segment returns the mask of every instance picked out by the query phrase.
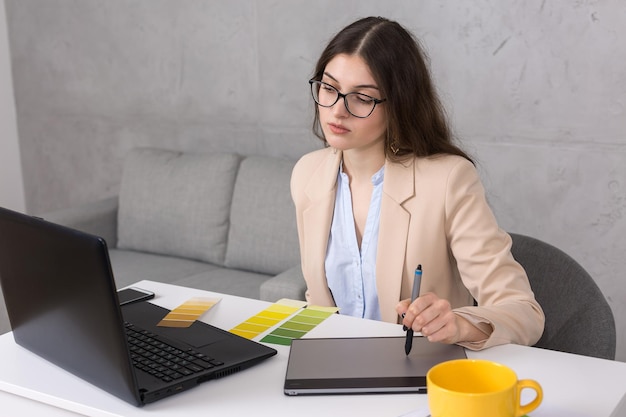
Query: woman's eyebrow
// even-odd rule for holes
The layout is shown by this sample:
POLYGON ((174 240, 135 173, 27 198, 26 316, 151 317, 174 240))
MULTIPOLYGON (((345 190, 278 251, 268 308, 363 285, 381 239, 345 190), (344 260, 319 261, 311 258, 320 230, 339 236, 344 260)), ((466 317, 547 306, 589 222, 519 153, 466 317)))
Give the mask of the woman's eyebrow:
MULTIPOLYGON (((358 85, 353 88, 357 88, 356 89, 362 88, 366 88, 379 90, 379 88, 377 86, 369 84, 361 84, 363 85, 358 85)), ((338 80, 329 73, 328 72, 324 72, 323 74, 337 83, 340 84, 338 80)))

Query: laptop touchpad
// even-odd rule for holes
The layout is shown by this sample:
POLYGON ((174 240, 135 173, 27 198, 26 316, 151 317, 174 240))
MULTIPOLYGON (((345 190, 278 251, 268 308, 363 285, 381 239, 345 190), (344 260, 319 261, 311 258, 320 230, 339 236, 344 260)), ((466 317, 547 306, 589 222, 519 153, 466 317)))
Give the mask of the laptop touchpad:
POLYGON ((200 347, 212 344, 222 340, 228 337, 228 334, 216 328, 209 326, 204 323, 196 321, 189 328, 177 328, 159 327, 154 331, 170 339, 181 341, 195 347, 200 347))

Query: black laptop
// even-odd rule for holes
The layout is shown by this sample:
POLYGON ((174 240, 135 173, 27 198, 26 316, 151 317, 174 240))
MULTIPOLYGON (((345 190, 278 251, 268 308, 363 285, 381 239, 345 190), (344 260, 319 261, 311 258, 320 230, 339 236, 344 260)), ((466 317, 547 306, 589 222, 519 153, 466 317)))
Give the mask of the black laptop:
POLYGON ((98 387, 132 404, 143 405, 191 388, 202 382, 218 378, 240 371, 276 354, 276 350, 198 321, 188 328, 164 328, 156 324, 170 311, 146 301, 120 307, 106 244, 101 238, 0 207, 0 282, 16 343, 98 387))

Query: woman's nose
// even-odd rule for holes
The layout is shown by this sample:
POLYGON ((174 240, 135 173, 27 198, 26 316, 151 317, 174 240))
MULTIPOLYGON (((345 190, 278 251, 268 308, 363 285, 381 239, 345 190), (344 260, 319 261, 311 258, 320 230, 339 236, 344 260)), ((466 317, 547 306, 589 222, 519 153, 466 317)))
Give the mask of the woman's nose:
POLYGON ((336 118, 337 117, 342 117, 344 118, 349 116, 350 114, 347 108, 346 102, 346 98, 344 97, 339 97, 339 99, 332 107, 332 111, 336 118))

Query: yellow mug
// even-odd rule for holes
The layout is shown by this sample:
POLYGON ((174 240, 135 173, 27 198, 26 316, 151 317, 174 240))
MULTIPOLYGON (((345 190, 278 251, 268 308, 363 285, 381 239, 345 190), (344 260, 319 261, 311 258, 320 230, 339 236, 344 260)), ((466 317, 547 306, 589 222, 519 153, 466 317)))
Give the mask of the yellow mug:
POLYGON ((520 417, 534 410, 539 406, 543 398, 543 392, 539 383, 533 380, 525 379, 519 380, 513 370, 503 365, 487 360, 459 359, 441 363, 432 367, 427 374, 427 393, 429 406, 432 417, 520 417), (536 394, 535 398, 529 403, 522 405, 520 396, 523 389, 533 389, 536 394))

